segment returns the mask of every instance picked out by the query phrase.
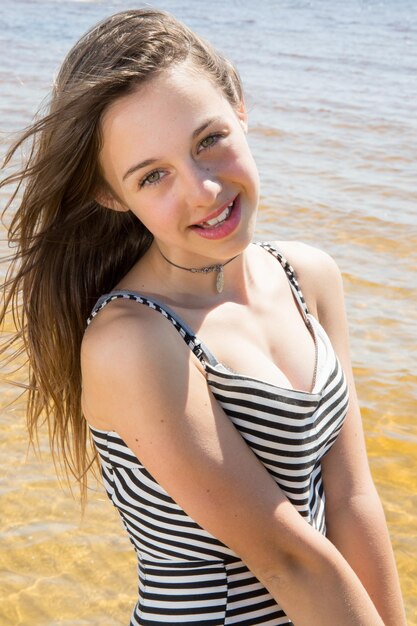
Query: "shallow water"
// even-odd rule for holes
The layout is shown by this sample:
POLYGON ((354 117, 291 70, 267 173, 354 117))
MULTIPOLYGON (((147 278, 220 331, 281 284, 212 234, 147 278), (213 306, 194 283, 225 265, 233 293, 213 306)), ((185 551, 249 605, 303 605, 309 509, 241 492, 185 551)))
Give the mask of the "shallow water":
MULTIPOLYGON (((417 245, 416 183, 417 5, 413 0, 378 1, 268 0, 261 4, 236 0, 227 3, 171 0, 157 4, 177 15, 220 48, 237 63, 245 84, 250 115, 250 140, 262 177, 262 194, 257 239, 298 239, 323 248, 335 257, 343 271, 351 333, 352 355, 362 410, 372 471, 384 504, 398 564, 410 625, 417 626, 417 429, 414 417, 417 406, 417 379, 413 362, 417 345, 417 245)), ((41 438, 42 459, 27 451, 23 406, 18 403, 1 411, 0 468, 0 505, 2 524, 0 543, 0 626, 127 625, 136 590, 134 557, 116 514, 97 485, 83 521, 76 503, 57 483, 45 440, 41 438)), ((0 127, 3 151, 9 132, 25 126, 48 91, 54 74, 67 49, 87 27, 113 11, 126 8, 125 2, 3 0, 0 15, 0 127)), ((3 381, 0 388, 3 408, 15 393, 3 381)))

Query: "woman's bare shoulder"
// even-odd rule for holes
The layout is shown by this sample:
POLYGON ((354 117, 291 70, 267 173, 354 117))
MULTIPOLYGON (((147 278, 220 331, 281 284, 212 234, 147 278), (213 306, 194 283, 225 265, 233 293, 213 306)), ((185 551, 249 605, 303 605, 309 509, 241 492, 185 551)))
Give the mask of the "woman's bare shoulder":
POLYGON ((129 354, 135 341, 144 341, 150 335, 157 331, 160 321, 157 315, 147 307, 131 300, 121 299, 115 300, 108 304, 94 316, 86 330, 83 337, 81 351, 81 358, 94 361, 98 360, 102 361, 104 357, 114 356, 122 352, 129 354))
POLYGON ((174 327, 166 318, 153 309, 134 301, 121 299, 114 301, 103 308, 90 324, 84 335, 81 348, 81 363, 83 386, 83 407, 84 413, 89 422, 96 426, 112 428, 114 412, 110 408, 111 404, 109 396, 129 393, 132 386, 138 390, 145 385, 154 385, 157 380, 168 380, 167 363, 171 368, 184 367, 190 356, 191 352, 174 327))
POLYGON ((321 276, 323 272, 330 272, 335 271, 339 268, 331 255, 325 251, 312 245, 297 241, 277 241, 273 243, 282 252, 284 256, 296 270, 297 275, 308 273, 311 278, 317 275, 321 276))
POLYGON ((297 241, 276 241, 274 243, 294 269, 301 289, 311 312, 316 313, 326 307, 329 299, 336 297, 343 297, 342 280, 340 270, 336 262, 331 255, 319 248, 297 241))

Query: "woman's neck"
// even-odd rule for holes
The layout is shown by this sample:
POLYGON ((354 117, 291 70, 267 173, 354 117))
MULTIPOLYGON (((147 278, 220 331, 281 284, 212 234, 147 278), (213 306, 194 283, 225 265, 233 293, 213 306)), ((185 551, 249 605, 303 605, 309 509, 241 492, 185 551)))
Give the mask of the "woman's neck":
POLYGON ((249 247, 236 253, 231 258, 223 260, 211 259, 196 256, 195 264, 183 265, 169 258, 165 251, 160 250, 159 246, 154 242, 146 253, 123 279, 117 287, 153 294, 182 306, 215 306, 224 301, 233 300, 237 302, 246 303, 248 295, 248 287, 252 281, 247 261, 250 251, 249 247))

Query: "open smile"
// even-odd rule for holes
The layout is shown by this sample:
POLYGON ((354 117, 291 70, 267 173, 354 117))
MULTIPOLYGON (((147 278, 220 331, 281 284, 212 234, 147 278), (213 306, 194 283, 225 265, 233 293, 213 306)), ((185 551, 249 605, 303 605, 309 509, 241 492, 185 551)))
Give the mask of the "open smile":
POLYGON ((230 215, 234 206, 235 200, 234 200, 216 215, 210 219, 200 222, 193 226, 206 229, 213 228, 226 221, 230 215))
POLYGON ((241 214, 240 197, 238 194, 233 201, 219 209, 207 218, 206 219, 194 224, 190 227, 196 234, 204 238, 211 239, 220 239, 229 235, 236 229, 240 221, 241 214))

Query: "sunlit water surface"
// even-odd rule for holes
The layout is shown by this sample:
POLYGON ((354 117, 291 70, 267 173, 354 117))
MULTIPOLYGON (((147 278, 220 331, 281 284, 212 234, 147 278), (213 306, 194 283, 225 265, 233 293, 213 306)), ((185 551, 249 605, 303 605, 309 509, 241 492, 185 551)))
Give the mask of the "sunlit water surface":
MULTIPOLYGON (((262 177, 262 194, 257 239, 298 239, 323 248, 334 256, 343 270, 351 332, 352 353, 373 475, 384 504, 398 564, 410 625, 417 626, 417 451, 415 354, 417 331, 416 283, 417 239, 416 195, 417 5, 413 0, 342 0, 238 2, 168 0, 157 5, 171 11, 220 48, 237 63, 245 83, 250 114, 250 140, 262 177)), ((40 439, 41 459, 27 451, 23 403, 6 406, 16 394, 5 382, 1 382, 0 495, 1 527, 0 550, 0 626, 119 626, 127 623, 136 592, 135 558, 116 514, 106 499, 100 485, 92 484, 91 502, 82 521, 76 504, 57 482, 44 437, 40 439)), ((93 23, 114 11, 128 7, 124 2, 3 0, 0 13, 0 123, 2 151, 9 140, 6 134, 27 124, 50 88, 52 77, 69 46, 93 23)))

